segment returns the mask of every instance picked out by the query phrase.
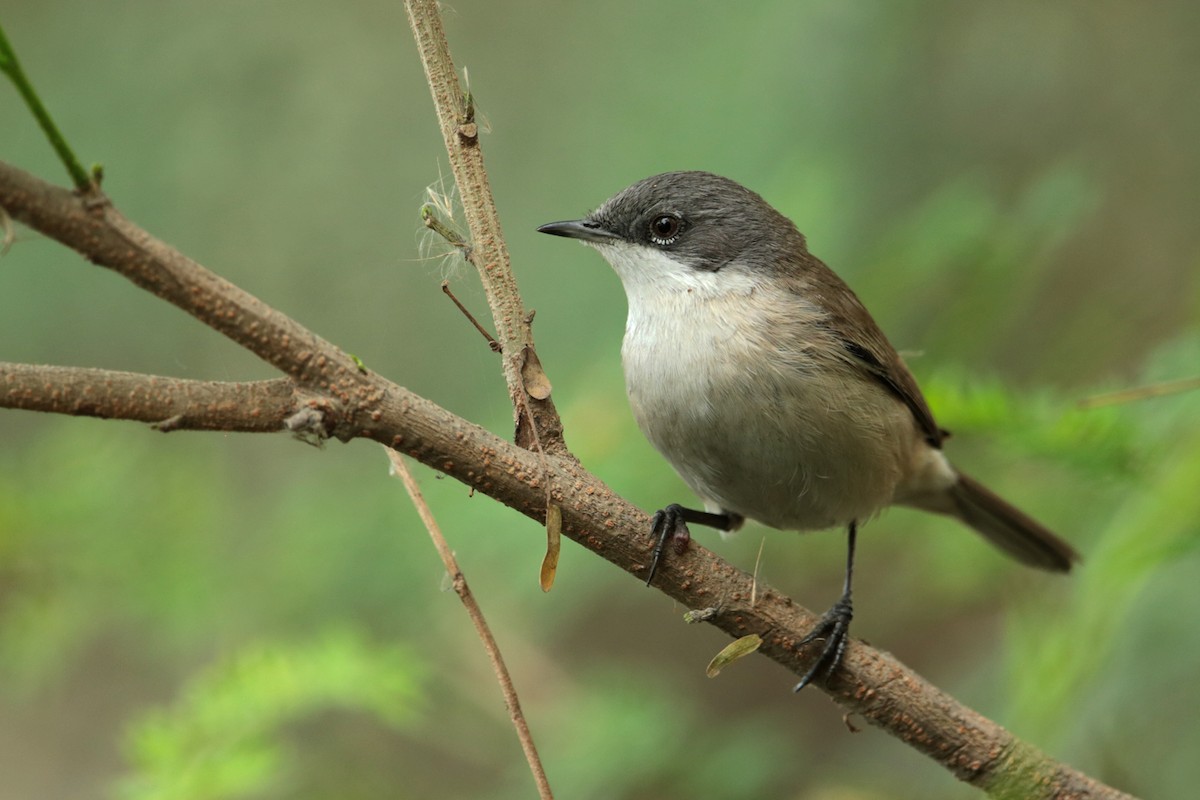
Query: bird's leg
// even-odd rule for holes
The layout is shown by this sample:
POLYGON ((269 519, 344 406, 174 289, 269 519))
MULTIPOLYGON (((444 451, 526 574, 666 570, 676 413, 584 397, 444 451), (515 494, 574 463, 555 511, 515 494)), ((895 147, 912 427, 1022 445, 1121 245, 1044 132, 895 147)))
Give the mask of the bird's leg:
POLYGON ((848 630, 853 614, 851 590, 857 527, 856 521, 851 521, 848 527, 848 552, 843 592, 839 600, 825 612, 814 628, 797 644, 798 649, 818 639, 824 642, 821 652, 793 690, 798 692, 819 676, 829 677, 839 666, 848 640, 848 630))
POLYGON ((657 571, 668 540, 672 541, 677 554, 683 554, 691 540, 690 532, 687 526, 689 522, 704 525, 725 531, 736 530, 744 521, 744 516, 731 512, 713 513, 685 508, 678 504, 672 504, 654 513, 652 520, 651 535, 655 540, 649 572, 645 584, 649 586, 657 571))

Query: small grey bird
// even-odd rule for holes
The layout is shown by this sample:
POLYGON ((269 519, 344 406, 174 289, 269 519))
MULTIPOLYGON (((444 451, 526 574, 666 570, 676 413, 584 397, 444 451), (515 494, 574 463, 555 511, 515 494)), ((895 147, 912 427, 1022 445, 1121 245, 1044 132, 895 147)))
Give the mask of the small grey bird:
POLYGON ((809 530, 847 526, 848 552, 843 594, 799 645, 822 639, 824 646, 795 690, 839 667, 852 614, 851 587, 857 526, 890 505, 905 505, 957 518, 1026 565, 1065 573, 1079 557, 1069 544, 950 464, 941 448, 947 433, 938 426, 912 374, 857 297, 837 275, 810 253, 798 228, 755 193, 733 181, 704 171, 657 174, 628 187, 583 219, 542 225, 539 232, 577 239, 599 251, 621 278, 629 304, 622 354, 628 398, 640 429, 703 502, 705 512, 671 504, 655 514, 652 533, 656 541, 647 583, 651 583, 668 539, 681 551, 690 539, 687 522, 735 531, 747 517, 778 529, 809 530))

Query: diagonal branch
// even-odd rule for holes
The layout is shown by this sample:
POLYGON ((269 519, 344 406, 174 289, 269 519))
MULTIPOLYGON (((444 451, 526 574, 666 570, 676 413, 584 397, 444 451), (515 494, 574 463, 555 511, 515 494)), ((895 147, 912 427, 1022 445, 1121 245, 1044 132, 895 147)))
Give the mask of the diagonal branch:
MULTIPOLYGON (((339 439, 367 438, 390 446, 544 523, 547 494, 562 511, 562 533, 635 577, 644 575, 651 548, 648 516, 621 498, 570 456, 535 453, 506 440, 373 373, 361 372, 341 350, 133 226, 110 207, 96 211, 87 201, 0 162, 0 207, 16 218, 162 295, 288 373, 312 397, 303 407, 322 417, 326 428, 339 439)), ((929 756, 963 780, 1001 795, 1035 798, 1125 798, 1129 797, 1043 754, 932 685, 889 655, 856 640, 847 647, 842 670, 821 688, 845 708, 929 756)), ((808 669, 811 654, 795 647, 818 618, 792 600, 696 544, 657 576, 654 586, 689 609, 708 609, 707 621, 734 636, 758 633, 764 641, 759 651, 799 676, 808 669)))
POLYGON ((533 776, 541 800, 552 800, 552 794, 546 774, 524 715, 512 679, 491 629, 462 572, 454 555, 402 455, 391 449, 385 449, 394 471, 401 480, 430 535, 448 573, 451 577, 453 588, 463 604, 480 638, 498 680, 509 713, 533 776))
POLYGON ((93 192, 82 198, 72 191, 56 187, 4 162, 0 162, 0 206, 14 219, 79 252, 91 262, 109 268, 174 305, 263 359, 303 388, 319 391, 328 434, 346 441, 361 431, 361 418, 376 413, 380 389, 350 356, 292 319, 199 264, 130 222, 102 195, 93 192))
POLYGON ((318 351, 336 357, 341 368, 357 371, 354 361, 304 327, 131 223, 102 194, 89 194, 84 201, 75 193, 46 183, 10 165, 0 162, 0 204, 11 213, 12 218, 78 251, 93 263, 112 269, 144 289, 177 306, 303 384, 314 384, 330 378, 329 364, 318 364, 312 356, 318 351))

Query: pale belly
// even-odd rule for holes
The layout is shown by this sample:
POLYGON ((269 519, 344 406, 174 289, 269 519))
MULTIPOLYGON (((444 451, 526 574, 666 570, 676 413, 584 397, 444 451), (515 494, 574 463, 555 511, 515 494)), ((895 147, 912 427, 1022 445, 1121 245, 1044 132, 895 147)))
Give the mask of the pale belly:
POLYGON ((731 511, 780 529, 810 530, 863 521, 894 501, 898 486, 923 447, 908 408, 864 373, 842 363, 819 363, 801 356, 784 365, 777 351, 715 324, 690 337, 655 335, 655 349, 645 347, 637 328, 631 324, 623 350, 628 395, 639 427, 710 510, 731 511))

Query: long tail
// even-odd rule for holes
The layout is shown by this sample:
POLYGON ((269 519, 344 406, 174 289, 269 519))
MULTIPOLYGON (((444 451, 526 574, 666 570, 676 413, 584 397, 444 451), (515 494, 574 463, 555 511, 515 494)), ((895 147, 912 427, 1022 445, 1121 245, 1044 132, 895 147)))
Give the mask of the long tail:
POLYGON ((954 514, 1005 552, 1027 565, 1052 571, 1067 572, 1079 558, 1078 553, 1067 543, 1036 521, 1001 498, 967 475, 959 473, 958 481, 949 489, 955 508, 954 514))

